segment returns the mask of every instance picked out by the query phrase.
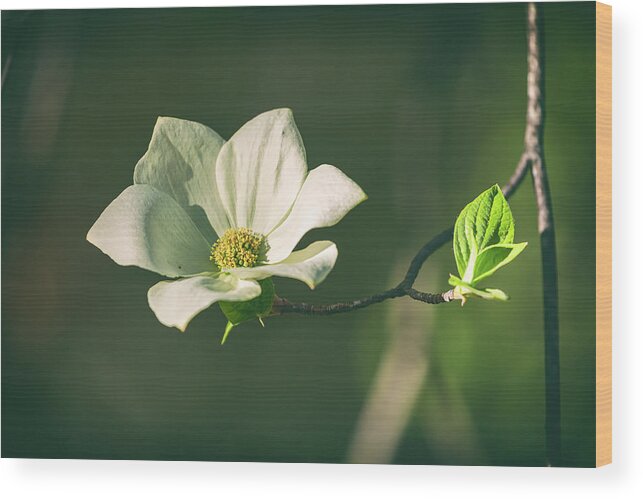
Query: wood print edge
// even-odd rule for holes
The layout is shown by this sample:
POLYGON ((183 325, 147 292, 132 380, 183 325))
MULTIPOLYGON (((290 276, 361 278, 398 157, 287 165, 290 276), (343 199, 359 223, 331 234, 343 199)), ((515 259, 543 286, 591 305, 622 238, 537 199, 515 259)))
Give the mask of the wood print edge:
POLYGON ((596 2, 596 9, 596 467, 612 463, 612 305, 611 272, 612 258, 611 216, 612 166, 612 79, 612 37, 611 6, 596 2))

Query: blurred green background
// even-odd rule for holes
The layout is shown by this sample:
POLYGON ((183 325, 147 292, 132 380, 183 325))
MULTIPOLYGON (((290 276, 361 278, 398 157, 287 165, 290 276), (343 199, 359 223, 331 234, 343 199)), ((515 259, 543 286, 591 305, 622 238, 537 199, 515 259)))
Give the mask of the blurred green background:
MULTIPOLYGON (((511 294, 511 302, 432 306, 401 299, 340 316, 311 318, 290 316, 238 327, 223 348, 218 344, 226 321, 216 306, 198 316, 183 335, 158 323, 147 304, 146 291, 160 278, 141 269, 120 267, 85 240, 86 232, 106 205, 131 182, 134 164, 146 149, 157 115, 167 115, 203 122, 227 138, 246 121, 266 109, 292 107, 307 149, 310 169, 323 162, 338 166, 363 187, 370 197, 335 227, 311 232, 301 243, 328 238, 338 243, 340 259, 326 282, 312 293, 301 283, 277 278, 277 293, 290 299, 320 303, 360 297, 397 283, 418 246, 454 221, 461 208, 485 188, 508 179, 522 150, 526 97, 526 4, 308 7, 2 12, 2 339, 2 456, 11 457, 260 461, 371 462, 539 466, 544 462, 543 342, 539 250, 532 184, 528 179, 511 201, 517 225, 516 238, 531 243, 523 255, 487 283, 511 294)), ((560 266, 563 456, 565 466, 594 465, 595 283, 595 87, 594 2, 547 4, 544 8, 546 51, 546 152, 551 178, 560 266)), ((456 264, 447 246, 427 262, 416 285, 422 290, 444 290, 456 264)))

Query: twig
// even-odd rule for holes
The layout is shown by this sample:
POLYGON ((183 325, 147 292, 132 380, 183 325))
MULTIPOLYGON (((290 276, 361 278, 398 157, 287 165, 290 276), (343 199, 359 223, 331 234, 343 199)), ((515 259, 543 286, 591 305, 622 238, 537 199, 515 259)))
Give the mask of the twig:
POLYGON ((306 303, 293 303, 281 297, 275 297, 272 310, 271 315, 280 315, 288 313, 295 313, 307 315, 331 315, 355 310, 367 307, 373 304, 380 303, 386 300, 404 296, 408 296, 416 300, 431 304, 436 304, 450 302, 453 298, 453 290, 435 294, 421 292, 411 288, 402 288, 398 285, 383 292, 356 300, 325 305, 314 305, 306 303))
MULTIPOLYGON (((419 301, 430 304, 437 304, 450 302, 454 298, 452 289, 441 293, 425 293, 414 289, 413 286, 423 265, 430 256, 447 243, 451 241, 453 236, 453 225, 435 236, 422 247, 412 260, 404 279, 396 286, 379 293, 355 300, 324 305, 314 305, 306 303, 294 303, 280 297, 275 297, 272 310, 270 315, 280 315, 292 313, 308 315, 331 315, 356 310, 391 299, 406 296, 419 301)), ((510 179, 502 189, 507 198, 513 194, 522 181, 528 169, 527 155, 523 153, 510 179)))
POLYGON ((551 197, 545 164, 543 144, 544 109, 543 72, 544 66, 542 19, 538 8, 533 2, 528 5, 528 41, 529 49, 528 96, 529 100, 525 136, 525 153, 530 164, 538 212, 538 227, 540 236, 543 291, 545 361, 545 407, 546 458, 548 466, 560 466, 561 454, 560 360, 559 355, 558 290, 554 223, 553 219, 551 197))

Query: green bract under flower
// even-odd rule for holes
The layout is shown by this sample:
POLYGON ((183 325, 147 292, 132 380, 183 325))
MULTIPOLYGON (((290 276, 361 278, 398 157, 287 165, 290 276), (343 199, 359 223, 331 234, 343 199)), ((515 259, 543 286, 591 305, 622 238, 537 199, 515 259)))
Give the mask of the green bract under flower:
POLYGON ((226 230, 223 236, 213 244, 211 251, 210 258, 220 269, 226 269, 240 267, 254 267, 258 260, 265 239, 262 235, 254 233, 251 229, 243 228, 231 229, 226 230))
POLYGON ((339 252, 332 241, 316 241, 301 249, 295 249, 302 237, 311 230, 334 225, 366 197, 361 188, 335 166, 323 164, 309 171, 302 140, 290 109, 276 109, 261 114, 247 122, 227 141, 210 128, 195 122, 166 117, 158 117, 148 150, 135 166, 134 184, 126 188, 103 212, 87 234, 87 239, 121 265, 135 265, 170 278, 154 285, 148 292, 148 303, 160 322, 183 331, 194 316, 216 302, 247 304, 263 296, 269 279, 274 276, 298 279, 313 289, 326 278, 335 264, 339 252))

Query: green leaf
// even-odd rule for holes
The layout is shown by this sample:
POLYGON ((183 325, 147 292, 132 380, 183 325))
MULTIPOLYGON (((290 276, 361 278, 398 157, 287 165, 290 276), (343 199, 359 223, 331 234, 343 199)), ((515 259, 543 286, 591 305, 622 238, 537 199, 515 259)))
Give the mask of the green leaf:
POLYGON ((456 299, 461 299, 464 305, 469 294, 483 299, 499 301, 505 301, 509 300, 509 296, 500 289, 486 288, 483 290, 477 288, 472 285, 461 280, 451 274, 449 280, 450 285, 454 286, 454 295, 456 299))
POLYGON ((472 284, 474 284, 486 277, 492 275, 495 271, 511 262, 524 250, 528 243, 523 241, 523 243, 499 244, 487 247, 479 254, 476 260, 473 273, 474 277, 472 284))
POLYGON ((226 328, 222 342, 222 345, 225 341, 232 328, 243 322, 256 319, 260 319, 271 311, 275 293, 273 283, 271 277, 257 282, 260 284, 262 291, 261 295, 251 300, 242 302, 219 302, 219 306, 229 321, 226 328))
POLYGON ((509 206, 499 186, 496 184, 481 194, 464 208, 456 220, 454 231, 454 253, 459 274, 462 282, 473 284, 490 275, 503 266, 511 262, 525 247, 527 243, 513 244, 514 236, 514 220, 509 206))

